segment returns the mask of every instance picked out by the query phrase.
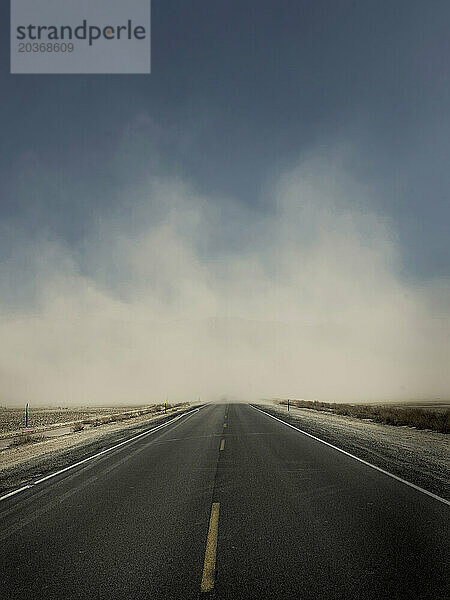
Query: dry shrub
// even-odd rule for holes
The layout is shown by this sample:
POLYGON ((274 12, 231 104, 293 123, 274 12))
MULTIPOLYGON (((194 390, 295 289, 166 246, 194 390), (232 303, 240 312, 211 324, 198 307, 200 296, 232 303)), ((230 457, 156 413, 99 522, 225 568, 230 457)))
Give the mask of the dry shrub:
MULTIPOLYGON (((395 407, 379 405, 347 404, 331 403, 315 401, 297 400, 289 400, 290 405, 296 407, 328 412, 360 419, 369 419, 376 422, 396 426, 405 426, 414 427, 418 429, 428 429, 442 433, 450 433, 450 410, 444 410, 439 411, 425 408, 403 407, 395 407)), ((279 403, 287 406, 288 400, 281 400, 279 403)))
POLYGON ((44 436, 35 436, 28 434, 22 434, 14 439, 11 444, 11 446, 20 446, 44 440, 44 436))

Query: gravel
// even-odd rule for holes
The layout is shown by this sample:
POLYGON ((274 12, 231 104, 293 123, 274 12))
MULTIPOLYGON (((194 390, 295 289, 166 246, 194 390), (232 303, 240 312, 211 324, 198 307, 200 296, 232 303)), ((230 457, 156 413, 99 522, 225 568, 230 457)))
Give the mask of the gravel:
POLYGON ((166 414, 140 416, 127 421, 106 424, 53 439, 48 439, 20 446, 8 448, 0 452, 0 493, 5 493, 39 477, 57 470, 92 455, 101 450, 159 424, 191 408, 186 406, 181 409, 175 409, 166 414))
POLYGON ((400 427, 375 423, 369 420, 364 420, 301 408, 291 408, 288 414, 286 406, 270 405, 258 405, 259 408, 292 424, 307 432, 324 440, 431 492, 450 500, 450 436, 429 430, 419 430, 409 427, 400 427))

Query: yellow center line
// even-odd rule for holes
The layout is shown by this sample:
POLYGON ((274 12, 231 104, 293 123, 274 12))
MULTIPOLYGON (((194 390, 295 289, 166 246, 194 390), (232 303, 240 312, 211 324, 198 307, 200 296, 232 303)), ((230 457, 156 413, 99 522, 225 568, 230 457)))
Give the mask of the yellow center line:
POLYGON ((223 451, 225 446, 225 439, 222 439, 221 442, 220 447, 220 451, 223 451))
POLYGON ((201 585, 201 592, 206 592, 210 591, 214 588, 215 578, 216 553, 217 549, 219 512, 219 503, 216 502, 212 504, 205 554, 204 564, 201 585))

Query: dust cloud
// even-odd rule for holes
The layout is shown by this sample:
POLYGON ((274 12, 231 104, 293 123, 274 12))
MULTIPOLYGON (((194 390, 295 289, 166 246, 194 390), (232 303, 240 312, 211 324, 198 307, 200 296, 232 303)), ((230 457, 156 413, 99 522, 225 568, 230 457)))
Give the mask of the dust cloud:
POLYGON ((357 401, 449 397, 448 341, 450 332, 448 280, 413 283, 402 277, 402 258, 395 230, 382 214, 371 211, 370 192, 330 159, 311 156, 266 186, 258 208, 245 207, 229 198, 212 198, 199 194, 191 183, 175 178, 152 175, 139 186, 129 186, 121 209, 98 221, 76 247, 46 235, 29 239, 17 231, 12 254, 3 262, 1 291, 15 286, 27 296, 13 307, 2 305, 0 325, 0 403, 84 404, 147 403, 165 400, 215 400, 225 396, 244 400, 278 397, 357 401))

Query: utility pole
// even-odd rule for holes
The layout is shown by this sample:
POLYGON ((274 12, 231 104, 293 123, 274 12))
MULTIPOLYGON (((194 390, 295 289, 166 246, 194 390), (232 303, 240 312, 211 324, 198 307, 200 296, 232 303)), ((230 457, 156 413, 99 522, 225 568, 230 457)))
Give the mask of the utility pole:
POLYGON ((25 424, 27 429, 29 425, 29 403, 26 403, 25 419, 26 423, 25 424))
POLYGON ((290 401, 288 397, 287 404, 287 409, 289 413, 290 407, 290 401))

